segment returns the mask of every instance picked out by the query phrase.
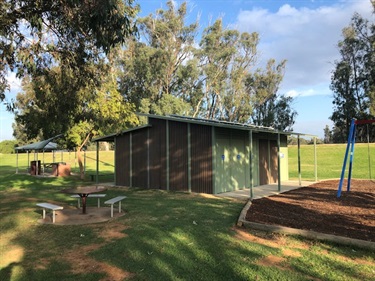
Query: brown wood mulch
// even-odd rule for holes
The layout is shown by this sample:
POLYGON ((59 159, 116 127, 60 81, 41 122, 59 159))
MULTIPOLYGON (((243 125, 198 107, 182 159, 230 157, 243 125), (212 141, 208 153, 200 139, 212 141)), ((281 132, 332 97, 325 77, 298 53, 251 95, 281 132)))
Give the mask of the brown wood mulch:
POLYGON ((346 180, 343 184, 341 197, 337 199, 338 180, 328 180, 277 195, 259 199, 253 200, 251 205, 246 214, 246 220, 248 221, 272 225, 277 225, 329 234, 375 242, 375 181, 365 180, 352 180, 351 185, 350 192, 346 192, 347 186, 346 180))

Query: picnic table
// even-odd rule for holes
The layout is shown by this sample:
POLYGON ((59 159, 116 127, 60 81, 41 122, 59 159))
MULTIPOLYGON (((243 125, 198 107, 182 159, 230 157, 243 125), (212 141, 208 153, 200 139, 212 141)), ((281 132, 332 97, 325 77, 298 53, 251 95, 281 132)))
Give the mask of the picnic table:
POLYGON ((77 194, 81 197, 82 207, 82 214, 86 214, 86 200, 89 194, 98 193, 107 190, 107 188, 102 186, 99 186, 94 185, 90 186, 82 186, 66 189, 62 190, 61 192, 69 194, 77 194))

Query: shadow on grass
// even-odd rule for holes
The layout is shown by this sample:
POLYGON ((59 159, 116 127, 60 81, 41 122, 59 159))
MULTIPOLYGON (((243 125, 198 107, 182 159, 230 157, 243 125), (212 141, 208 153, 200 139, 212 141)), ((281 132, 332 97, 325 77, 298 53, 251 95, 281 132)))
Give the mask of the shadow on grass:
MULTIPOLYGON (((17 262, 10 262, 1 269, 0 276, 11 277, 18 271, 20 276, 17 280, 100 280, 107 277, 105 272, 90 272, 90 262, 83 263, 81 272, 75 272, 67 256, 73 252, 91 248, 96 250, 82 253, 83 258, 87 257, 131 273, 131 280, 309 280, 324 277, 323 273, 335 268, 335 273, 344 272, 330 280, 357 279, 360 269, 341 270, 348 264, 323 256, 319 250, 313 251, 306 250, 304 255, 289 262, 293 267, 264 266, 257 263, 258 260, 268 256, 282 256, 282 247, 273 247, 237 238, 233 227, 244 203, 225 199, 207 198, 194 194, 150 190, 113 188, 108 190, 107 196, 127 195, 127 199, 123 201, 124 216, 104 224, 67 226, 47 225, 40 225, 32 223, 38 216, 33 212, 21 213, 19 209, 16 215, 8 209, 12 206, 12 200, 8 201, 5 211, 1 205, 0 210, 4 215, 0 221, 1 230, 7 233, 8 245, 17 245, 23 249, 23 254, 17 262), (126 226, 123 231, 127 236, 107 240, 99 234, 118 225, 126 226)), ((63 188, 52 183, 53 188, 47 184, 37 187, 35 182, 29 185, 30 191, 23 189, 21 193, 31 197, 20 197, 20 199, 30 198, 34 200, 41 200, 50 193, 56 196, 56 190, 63 188)))

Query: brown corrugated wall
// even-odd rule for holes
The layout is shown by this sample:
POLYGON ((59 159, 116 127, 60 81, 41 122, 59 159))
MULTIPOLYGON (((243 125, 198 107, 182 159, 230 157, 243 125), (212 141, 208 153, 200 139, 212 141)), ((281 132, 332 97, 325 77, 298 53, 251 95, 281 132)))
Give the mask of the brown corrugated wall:
POLYGON ((115 160, 116 178, 116 185, 123 186, 129 186, 130 184, 130 140, 130 134, 120 136, 116 137, 116 156, 115 160))
POLYGON ((180 191, 188 191, 188 128, 187 123, 169 121, 169 190, 180 191))
POLYGON ((149 118, 149 123, 151 126, 149 135, 150 141, 149 147, 150 149, 150 165, 149 163, 150 187, 152 189, 166 189, 167 185, 166 176, 166 120, 157 119, 149 118))
POLYGON ((148 161, 147 133, 148 129, 143 129, 143 130, 132 132, 132 173, 132 187, 148 188, 148 173, 147 169, 148 161))
POLYGON ((206 126, 194 124, 190 124, 191 146, 191 191, 193 192, 213 194, 213 182, 212 177, 213 173, 212 160, 212 130, 210 126, 206 126))

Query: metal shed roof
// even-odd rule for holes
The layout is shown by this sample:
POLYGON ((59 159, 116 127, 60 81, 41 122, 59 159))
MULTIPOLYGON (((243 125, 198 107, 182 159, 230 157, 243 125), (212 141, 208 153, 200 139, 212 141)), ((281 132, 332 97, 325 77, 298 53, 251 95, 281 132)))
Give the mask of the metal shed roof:
MULTIPOLYGON (((250 131, 259 132, 263 132, 277 134, 290 135, 305 136, 316 137, 318 136, 302 133, 298 133, 290 131, 279 131, 271 127, 259 126, 251 124, 247 124, 210 119, 190 117, 186 116, 174 115, 163 116, 150 114, 137 113, 137 115, 151 118, 167 120, 188 123, 204 125, 216 127, 229 128, 233 129, 250 131)), ((132 128, 124 131, 93 139, 93 141, 104 141, 113 142, 115 137, 129 132, 149 127, 152 125, 145 125, 138 127, 132 128)))
POLYGON ((115 133, 108 135, 100 137, 95 138, 91 141, 97 142, 102 141, 113 142, 115 137, 122 135, 129 132, 140 130, 145 128, 152 127, 152 126, 148 124, 146 125, 141 126, 133 128, 132 128, 122 131, 118 133, 115 133))

